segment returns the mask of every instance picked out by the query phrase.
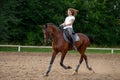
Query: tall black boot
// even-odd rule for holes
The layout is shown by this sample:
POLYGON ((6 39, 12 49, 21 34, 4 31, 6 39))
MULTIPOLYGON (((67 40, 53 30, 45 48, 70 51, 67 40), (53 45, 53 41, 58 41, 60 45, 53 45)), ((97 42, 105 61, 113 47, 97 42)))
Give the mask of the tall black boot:
POLYGON ((72 38, 71 36, 71 42, 74 50, 77 50, 77 47, 76 47, 72 38))

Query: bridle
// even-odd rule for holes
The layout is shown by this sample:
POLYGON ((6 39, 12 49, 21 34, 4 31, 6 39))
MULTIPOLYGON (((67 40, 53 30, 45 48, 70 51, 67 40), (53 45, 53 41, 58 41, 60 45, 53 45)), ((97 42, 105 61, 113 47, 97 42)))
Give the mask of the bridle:
POLYGON ((44 39, 45 44, 46 43, 50 43, 51 42, 51 38, 50 31, 49 32, 48 27, 46 23, 43 27, 44 39))

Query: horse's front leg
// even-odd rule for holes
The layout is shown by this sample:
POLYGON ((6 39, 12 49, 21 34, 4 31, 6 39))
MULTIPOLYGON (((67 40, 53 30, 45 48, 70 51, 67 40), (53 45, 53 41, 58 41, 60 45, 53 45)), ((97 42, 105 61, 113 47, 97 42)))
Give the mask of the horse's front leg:
POLYGON ((66 53, 62 53, 61 57, 60 64, 64 69, 71 69, 73 67, 69 66, 65 66, 63 63, 64 59, 66 55, 66 53))
POLYGON ((49 76, 48 75, 51 70, 52 65, 58 52, 53 52, 52 55, 49 66, 48 65, 48 70, 46 71, 45 76, 49 76))

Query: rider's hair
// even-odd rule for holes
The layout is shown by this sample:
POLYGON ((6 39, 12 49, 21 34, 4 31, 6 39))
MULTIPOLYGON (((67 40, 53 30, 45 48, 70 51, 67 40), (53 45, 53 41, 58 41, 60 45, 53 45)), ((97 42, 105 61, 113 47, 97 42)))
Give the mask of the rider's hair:
POLYGON ((72 8, 68 8, 68 10, 70 10, 73 16, 76 16, 79 11, 79 10, 72 8))

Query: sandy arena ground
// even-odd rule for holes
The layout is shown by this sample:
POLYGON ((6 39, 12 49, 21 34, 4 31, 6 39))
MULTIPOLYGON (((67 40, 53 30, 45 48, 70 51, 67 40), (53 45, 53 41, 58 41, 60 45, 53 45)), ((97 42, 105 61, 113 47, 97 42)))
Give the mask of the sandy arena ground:
POLYGON ((21 53, 23 52, 17 53, 11 53, 0 52, 0 80, 120 80, 120 55, 116 54, 87 54, 89 62, 93 69, 94 69, 95 73, 93 73, 87 69, 84 60, 79 70, 78 74, 73 76, 72 74, 75 68, 78 63, 79 59, 79 54, 68 54, 66 55, 64 63, 67 65, 73 66, 72 67, 72 69, 68 70, 64 70, 59 64, 60 60, 60 56, 61 54, 59 53, 56 58, 51 71, 48 77, 44 77, 43 75, 45 71, 46 71, 51 57, 51 53, 21 53))

